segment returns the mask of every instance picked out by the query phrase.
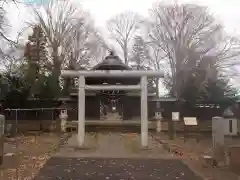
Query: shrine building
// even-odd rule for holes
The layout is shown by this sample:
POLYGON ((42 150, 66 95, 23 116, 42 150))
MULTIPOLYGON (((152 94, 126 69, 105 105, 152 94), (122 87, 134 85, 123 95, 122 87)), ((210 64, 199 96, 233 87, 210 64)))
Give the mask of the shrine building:
MULTIPOLYGON (((92 120, 109 121, 131 121, 135 120, 140 121, 141 111, 141 90, 100 90, 86 90, 85 95, 85 120, 88 121, 92 120)), ((121 77, 85 77, 85 85, 99 85, 103 86, 116 85, 126 85, 139 85, 141 77, 132 77, 121 77)), ((113 70, 128 71, 136 71, 136 69, 132 67, 128 66, 122 62, 120 58, 112 53, 102 61, 89 70, 90 71, 102 70, 103 71, 113 70)), ((74 109, 68 111, 68 120, 78 120, 78 77, 72 79, 71 84, 71 90, 67 98, 63 98, 65 106, 66 106, 70 109, 74 109)), ((149 84, 148 89, 147 99, 148 107, 148 120, 154 119, 155 113, 157 111, 156 100, 156 95, 154 87, 150 87, 151 82, 147 84, 149 84)), ((150 77, 147 79, 150 80, 150 77)))

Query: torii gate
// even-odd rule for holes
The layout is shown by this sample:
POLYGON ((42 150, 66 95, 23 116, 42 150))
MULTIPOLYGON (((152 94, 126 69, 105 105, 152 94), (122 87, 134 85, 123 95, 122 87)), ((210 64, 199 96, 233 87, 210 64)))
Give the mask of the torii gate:
POLYGON ((83 71, 61 70, 61 76, 66 77, 79 77, 78 90, 78 144, 81 148, 84 144, 85 132, 85 90, 141 90, 141 143, 142 147, 148 147, 148 108, 147 93, 148 95, 147 86, 147 77, 153 77, 164 78, 164 73, 159 71, 155 71, 131 70, 132 71, 124 70, 109 70, 83 71), (85 85, 85 77, 122 77, 126 78, 131 77, 137 77, 141 78, 140 85, 85 85))

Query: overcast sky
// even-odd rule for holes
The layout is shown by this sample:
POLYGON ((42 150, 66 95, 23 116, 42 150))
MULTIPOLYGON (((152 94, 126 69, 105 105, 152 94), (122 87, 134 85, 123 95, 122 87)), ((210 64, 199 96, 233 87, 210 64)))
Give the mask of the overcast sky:
MULTIPOLYGON (((148 9, 152 7, 152 4, 157 1, 155 0, 83 0, 82 5, 91 12, 94 17, 99 25, 101 25, 105 24, 106 20, 108 19, 115 14, 125 10, 129 10, 134 11, 147 16, 148 12, 148 9)), ((226 26, 227 31, 232 32, 230 33, 235 33, 238 26, 240 27, 240 11, 239 13, 240 5, 240 0, 230 0, 226 1, 214 0, 200 0, 196 1, 190 0, 179 0, 173 2, 179 2, 177 3, 188 2, 192 2, 205 5, 208 6, 211 13, 215 14, 216 18, 217 18, 223 22, 226 26)))
MULTIPOLYGON (((104 32, 106 22, 110 17, 120 12, 127 10, 137 12, 146 17, 148 13, 148 9, 152 7, 152 3, 157 1, 155 0, 71 0, 76 1, 81 3, 84 9, 88 10, 91 14, 95 21, 96 25, 100 27, 104 32)), ((209 7, 210 12, 214 14, 216 17, 218 19, 224 24, 226 29, 229 33, 240 34, 240 10, 239 12, 240 6, 240 0, 230 0, 226 1, 214 0, 175 0, 174 2, 182 3, 183 2, 191 2, 205 5, 209 7)), ((8 18, 12 26, 12 34, 13 34, 23 27, 25 21, 26 21, 32 16, 27 12, 29 11, 25 6, 20 4, 17 6, 12 4, 8 8, 8 18)), ((48 1, 46 0, 22 0, 25 1, 37 2, 42 1, 48 1)), ((169 2, 172 0, 168 0, 169 2)))
MULTIPOLYGON (((96 25, 103 33, 107 32, 105 26, 107 20, 116 14, 126 10, 133 11, 147 17, 149 8, 151 8, 153 3, 157 0, 71 0, 76 2, 80 2, 82 6, 85 10, 89 11, 95 21, 96 25)), ((236 35, 240 37, 240 0, 229 0, 225 1, 215 0, 176 0, 171 2, 183 3, 185 2, 196 3, 201 5, 205 5, 209 7, 209 11, 219 20, 220 20, 225 27, 225 29, 229 34, 236 35)), ((13 38, 16 34, 18 32, 25 26, 26 26, 25 22, 31 18, 31 14, 29 14, 29 9, 25 5, 21 4, 16 5, 12 4, 7 7, 8 14, 7 17, 11 26, 9 29, 9 35, 13 38)), ((48 1, 46 0, 21 0, 30 2, 39 1, 48 1)), ((237 78, 237 82, 240 82, 240 78, 237 78)), ((172 0, 168 0, 169 3, 172 0)))

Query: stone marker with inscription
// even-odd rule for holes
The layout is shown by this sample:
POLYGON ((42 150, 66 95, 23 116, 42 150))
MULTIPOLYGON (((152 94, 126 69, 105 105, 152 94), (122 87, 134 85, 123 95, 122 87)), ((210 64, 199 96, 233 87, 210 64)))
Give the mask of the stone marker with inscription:
POLYGON ((160 112, 155 112, 156 126, 156 130, 157 132, 161 132, 162 128, 162 121, 161 123, 162 119, 162 113, 160 112))
POLYGON ((179 112, 172 112, 172 120, 175 121, 180 121, 180 117, 179 112))
POLYGON ((196 142, 199 142, 199 137, 200 133, 199 132, 197 118, 195 117, 184 117, 184 142, 186 142, 186 140, 190 135, 196 137, 194 138, 198 141, 196 142))

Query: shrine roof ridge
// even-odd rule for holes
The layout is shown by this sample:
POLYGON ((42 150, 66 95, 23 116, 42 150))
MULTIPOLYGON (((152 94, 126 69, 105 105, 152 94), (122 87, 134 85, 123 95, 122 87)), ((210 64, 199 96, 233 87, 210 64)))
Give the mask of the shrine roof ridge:
POLYGON ((121 70, 129 70, 133 69, 129 66, 123 63, 121 59, 118 56, 114 55, 111 51, 110 55, 105 57, 106 58, 101 61, 101 62, 94 66, 91 70, 101 70, 103 68, 108 67, 110 69, 113 67, 118 67, 120 71, 121 70))

